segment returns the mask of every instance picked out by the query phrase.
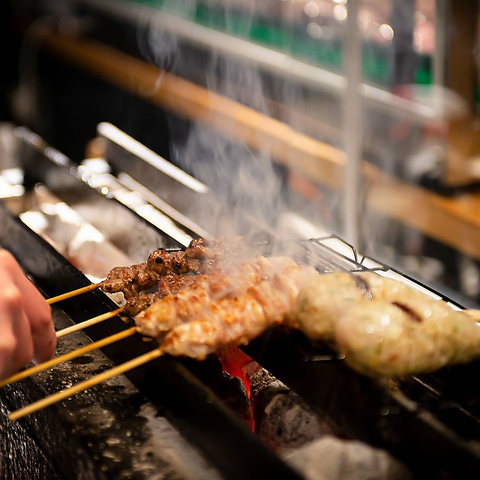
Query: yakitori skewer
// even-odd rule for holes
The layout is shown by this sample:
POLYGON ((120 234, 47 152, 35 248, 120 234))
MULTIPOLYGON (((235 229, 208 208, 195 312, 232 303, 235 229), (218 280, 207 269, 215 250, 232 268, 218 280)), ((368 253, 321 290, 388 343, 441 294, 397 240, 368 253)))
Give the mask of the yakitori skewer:
POLYGON ((69 361, 84 355, 90 352, 126 338, 137 332, 136 327, 135 326, 107 337, 103 339, 80 348, 60 356, 55 357, 50 360, 21 371, 1 381, 0 382, 0 388, 19 381, 51 368, 61 363, 69 361))
POLYGON ((12 421, 16 421, 23 417, 61 401, 90 388, 135 368, 151 361, 164 354, 161 350, 157 349, 149 352, 124 363, 84 381, 31 404, 26 407, 17 410, 11 413, 8 418, 12 421))
POLYGON ((204 273, 210 273, 219 262, 225 262, 243 257, 247 254, 243 240, 239 238, 229 240, 223 239, 216 240, 196 239, 192 240, 186 250, 180 251, 169 251, 162 248, 155 250, 149 254, 146 262, 123 267, 114 267, 103 281, 62 294, 47 300, 50 305, 99 288, 108 293, 122 292, 127 299, 137 296, 141 291, 148 290, 155 286, 160 279, 168 275, 178 275, 204 273))
MULTIPOLYGON (((267 274, 271 276, 295 265, 288 257, 277 257, 270 259, 258 258, 253 262, 245 264, 241 267, 237 275, 233 275, 234 282, 228 280, 226 275, 195 276, 201 282, 190 286, 193 296, 180 296, 176 293, 165 299, 160 299, 160 302, 167 302, 166 306, 171 306, 170 298, 174 300, 173 305, 177 307, 185 303, 191 303, 200 302, 200 308, 186 308, 186 310, 176 308, 169 316, 192 317, 201 310, 228 293, 232 293, 235 285, 235 296, 240 295, 265 280, 267 274), (210 296, 203 297, 199 295, 199 289, 193 288, 200 285, 207 289, 210 296), (208 283, 207 278, 213 281, 208 283)), ((80 355, 82 351, 88 351, 95 348, 95 345, 101 345, 101 341, 93 345, 55 359, 20 373, 0 383, 0 386, 32 374, 36 373, 62 362, 80 355)), ((57 332, 57 337, 62 337, 112 317, 122 312, 129 311, 124 306, 113 311, 103 314, 57 332)), ((157 329, 151 336, 158 337, 161 332, 166 333, 181 323, 180 320, 175 324, 170 325, 168 329, 157 329)), ((164 318, 166 310, 157 311, 157 316, 164 318)), ((107 338, 108 343, 117 337, 113 336, 107 338)), ((132 329, 143 333, 137 326, 132 329)), ((142 317, 140 324, 145 321, 142 317)))
POLYGON ((97 324, 114 317, 124 310, 123 306, 117 309, 97 316, 83 322, 78 323, 64 329, 60 330, 56 332, 56 337, 60 338, 66 335, 73 333, 91 326, 97 324))

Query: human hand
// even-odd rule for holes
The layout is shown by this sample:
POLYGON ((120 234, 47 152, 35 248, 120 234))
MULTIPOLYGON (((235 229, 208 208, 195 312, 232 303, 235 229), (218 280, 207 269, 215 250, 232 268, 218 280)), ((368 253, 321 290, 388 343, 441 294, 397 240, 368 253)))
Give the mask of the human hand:
POLYGON ((4 378, 18 371, 31 361, 42 362, 47 360, 53 356, 56 346, 56 336, 51 317, 51 309, 43 297, 26 276, 12 254, 5 250, 0 250, 0 378, 4 378))

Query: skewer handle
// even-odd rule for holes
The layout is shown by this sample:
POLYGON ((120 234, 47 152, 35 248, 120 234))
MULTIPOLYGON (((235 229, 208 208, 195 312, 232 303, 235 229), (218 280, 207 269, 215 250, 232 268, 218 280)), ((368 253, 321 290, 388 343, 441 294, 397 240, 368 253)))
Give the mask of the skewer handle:
POLYGON ((478 309, 471 309, 467 310, 463 310, 464 313, 474 320, 478 322, 480 322, 480 310, 478 309))
POLYGON ((133 359, 95 376, 85 381, 79 383, 69 388, 65 389, 13 412, 8 417, 10 421, 15 421, 23 417, 61 401, 114 377, 124 373, 141 365, 160 357, 164 353, 160 350, 156 349, 133 359))
POLYGON ((87 353, 128 337, 136 333, 136 327, 131 328, 105 338, 63 355, 55 357, 50 360, 34 366, 30 368, 17 373, 1 381, 0 382, 0 388, 16 382, 53 367, 59 364, 79 357, 87 353))
POLYGON ((69 292, 64 293, 54 297, 52 297, 46 300, 49 305, 68 299, 81 294, 89 292, 101 287, 102 283, 97 283, 95 284, 91 284, 69 292))
POLYGON ((57 331, 56 334, 57 339, 69 334, 73 333, 106 320, 114 317, 123 311, 123 307, 122 307, 115 310, 102 314, 98 316, 77 324, 71 326, 61 330, 57 331))

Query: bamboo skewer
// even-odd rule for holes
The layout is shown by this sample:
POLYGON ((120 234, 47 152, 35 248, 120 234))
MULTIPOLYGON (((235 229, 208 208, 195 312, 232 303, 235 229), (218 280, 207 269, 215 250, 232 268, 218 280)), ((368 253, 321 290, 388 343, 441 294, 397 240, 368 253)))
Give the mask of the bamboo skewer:
POLYGON ((102 314, 98 316, 77 324, 71 326, 61 330, 57 331, 56 334, 57 339, 69 334, 70 334, 88 327, 109 319, 114 317, 123 311, 123 307, 118 308, 118 309, 102 314))
POLYGON ((10 421, 15 421, 23 417, 61 401, 110 379, 151 361, 163 355, 163 353, 160 349, 156 349, 117 366, 94 377, 79 383, 69 388, 65 389, 13 412, 8 417, 10 421))
POLYGON ((91 284, 69 292, 64 293, 54 297, 52 297, 46 300, 49 305, 68 299, 78 295, 92 291, 98 288, 103 284, 97 283, 95 284, 91 284))
POLYGON ((478 309, 471 309, 467 310, 463 310, 464 313, 474 320, 478 322, 480 322, 480 310, 478 309))
POLYGON ((1 381, 0 382, 0 388, 24 379, 59 364, 79 357, 89 352, 126 338, 136 333, 136 327, 132 327, 132 328, 125 330, 83 347, 63 355, 52 358, 52 359, 15 374, 1 381))

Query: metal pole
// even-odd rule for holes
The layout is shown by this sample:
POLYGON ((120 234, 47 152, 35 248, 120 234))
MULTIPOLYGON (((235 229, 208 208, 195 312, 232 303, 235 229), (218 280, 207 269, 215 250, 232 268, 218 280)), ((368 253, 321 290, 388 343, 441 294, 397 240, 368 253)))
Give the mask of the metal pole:
POLYGON ((362 111, 362 99, 360 91, 362 80, 362 41, 357 19, 361 0, 349 0, 346 30, 344 40, 344 69, 346 84, 344 99, 344 145, 347 159, 345 177, 344 212, 344 237, 355 247, 359 247, 359 207, 362 197, 362 183, 361 166, 363 146, 362 111))
POLYGON ((446 64, 445 60, 447 53, 447 40, 448 36, 447 21, 447 12, 449 8, 449 0, 436 0, 435 23, 435 48, 433 58, 433 81, 434 85, 445 86, 446 84, 446 64))

